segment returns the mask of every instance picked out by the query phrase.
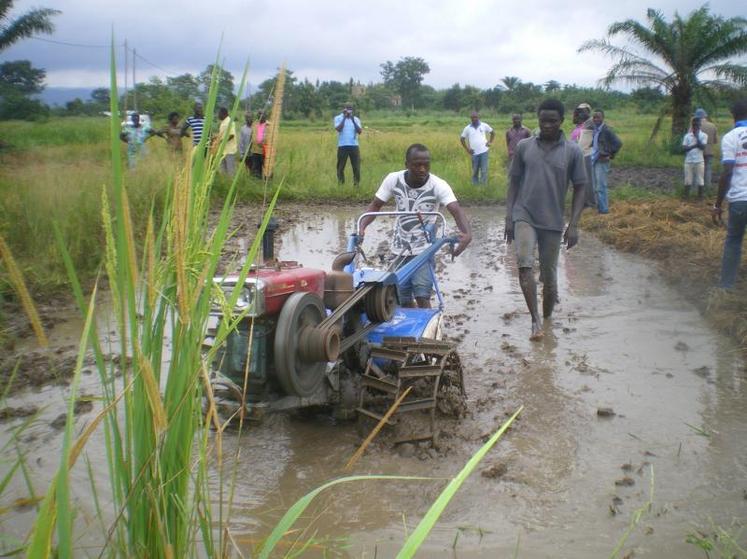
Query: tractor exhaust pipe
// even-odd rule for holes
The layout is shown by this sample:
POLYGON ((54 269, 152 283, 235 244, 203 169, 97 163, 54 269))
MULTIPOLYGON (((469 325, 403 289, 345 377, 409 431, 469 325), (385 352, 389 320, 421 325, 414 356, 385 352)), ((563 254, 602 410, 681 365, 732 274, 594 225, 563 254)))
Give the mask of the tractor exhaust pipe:
MULTIPOLYGON (((273 217, 271 217, 265 230, 262 240, 262 252, 263 262, 267 262, 275 259, 274 252, 274 240, 275 232, 279 227, 279 223, 277 219, 273 217)), ((261 228, 261 223, 259 223, 257 227, 261 228)))

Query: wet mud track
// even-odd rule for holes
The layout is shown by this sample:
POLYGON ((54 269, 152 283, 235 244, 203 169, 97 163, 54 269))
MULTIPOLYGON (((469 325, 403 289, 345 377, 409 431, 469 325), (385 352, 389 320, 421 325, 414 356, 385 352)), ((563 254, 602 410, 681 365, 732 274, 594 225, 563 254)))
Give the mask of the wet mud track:
MULTIPOLYGON (((693 529, 747 518, 747 370, 735 347, 708 328, 696 309, 663 283, 653 267, 643 260, 615 252, 582 232, 579 247, 562 253, 559 266, 560 303, 541 343, 528 341, 530 321, 519 288, 513 256, 502 241, 503 208, 467 208, 475 232, 472 246, 452 264, 445 256, 438 265, 446 312, 444 331, 448 338, 458 340, 468 396, 468 414, 460 420, 441 419, 438 445, 390 447, 384 438, 372 446, 353 471, 443 478, 431 481, 373 481, 343 485, 324 493, 299 522, 316 541, 306 556, 391 557, 447 482, 513 411, 523 404, 524 412, 450 503, 419 557, 478 557, 511 556, 518 543, 520 557, 607 557, 628 526, 632 514, 648 500, 653 475, 654 505, 624 546, 638 557, 677 558, 702 557, 702 551, 684 541, 693 529)), ((268 532, 296 499, 327 480, 343 475, 343 467, 361 441, 354 425, 319 415, 278 415, 245 433, 240 441, 226 433, 222 446, 227 456, 240 444, 242 457, 230 530, 248 549, 268 532)), ((280 257, 325 270, 343 248, 358 209, 288 206, 280 208, 281 234, 277 247, 280 257)), ((36 438, 27 442, 28 461, 41 471, 56 464, 52 458, 60 436, 44 423, 36 438)), ((45 418, 55 419, 53 402, 63 402, 59 387, 53 386, 16 396, 14 408, 37 404, 45 418)), ((227 252, 238 255, 256 230, 257 210, 238 208, 237 231, 227 252)), ((370 226, 364 247, 371 256, 389 229, 381 219, 370 226)), ((86 495, 87 485, 80 479, 79 494, 86 495)))

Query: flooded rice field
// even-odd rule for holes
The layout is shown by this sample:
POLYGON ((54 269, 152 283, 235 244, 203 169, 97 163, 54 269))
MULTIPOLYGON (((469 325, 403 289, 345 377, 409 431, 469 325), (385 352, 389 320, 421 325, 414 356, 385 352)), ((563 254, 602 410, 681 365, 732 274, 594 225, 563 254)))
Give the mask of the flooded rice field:
MULTIPOLYGON (((708 327, 695 308, 662 282, 652 263, 614 251, 582 232, 578 247, 562 253, 559 265, 560 302, 541 342, 529 342, 530 320, 520 291, 513 255, 503 241, 503 208, 466 208, 473 224, 473 244, 453 263, 445 256, 437 267, 445 304, 444 335, 459 342, 468 398, 468 414, 461 420, 441 419, 437 446, 402 445, 394 449, 383 440, 374 444, 358 463, 353 472, 437 477, 429 481, 369 481, 339 486, 321 495, 298 523, 315 542, 303 556, 392 557, 447 482, 521 404, 525 411, 452 500, 418 556, 427 557, 608 557, 636 513, 653 496, 653 505, 623 547, 640 558, 703 558, 703 550, 685 542, 688 534, 747 520, 747 369, 736 347, 708 327)), ((335 421, 324 415, 273 415, 238 439, 229 432, 224 435, 224 454, 240 446, 241 461, 230 529, 235 540, 249 551, 273 526, 294 501, 322 483, 344 474, 343 467, 362 440, 354 423, 335 421)), ((294 205, 280 210, 281 234, 276 248, 282 259, 297 260, 308 267, 327 269, 354 227, 357 208, 310 209, 294 205)), ((40 409, 38 419, 10 449, 24 453, 36 494, 42 493, 55 468, 62 437, 55 420, 64 410, 66 388, 54 383, 16 393, 6 402, 15 410, 40 409)), ((81 523, 94 546, 98 533, 86 467, 73 471, 81 523)), ((34 514, 30 507, 17 506, 2 516, 2 532, 23 538, 34 514)), ((54 341, 63 348, 77 343, 76 321, 69 320, 51 330, 54 341)), ((369 228, 363 250, 371 254, 386 237, 387 225, 380 219, 369 228)), ((106 475, 101 436, 87 446, 92 471, 106 475)), ((245 221, 233 248, 244 246, 256 223, 254 212, 239 210, 245 221)), ((81 430, 98 407, 82 399, 76 429, 81 430)), ((4 444, 23 416, 1 415, 4 444)), ((84 375, 82 393, 96 397, 96 373, 84 375)), ((28 487, 17 475, 11 498, 28 498, 28 487)), ((113 336, 113 324, 101 326, 113 336)))

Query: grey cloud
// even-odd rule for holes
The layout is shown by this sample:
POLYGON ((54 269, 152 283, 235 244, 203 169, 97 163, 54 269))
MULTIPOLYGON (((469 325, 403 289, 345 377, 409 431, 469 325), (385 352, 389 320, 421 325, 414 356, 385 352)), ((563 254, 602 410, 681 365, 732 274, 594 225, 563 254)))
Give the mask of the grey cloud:
MULTIPOLYGON (((270 76, 284 60, 299 78, 348 80, 351 76, 365 83, 379 79, 379 63, 405 56, 422 56, 432 68, 425 82, 442 88, 456 82, 492 87, 506 74, 537 82, 553 79, 591 85, 602 73, 607 61, 595 54, 576 55, 575 50, 585 39, 602 37, 609 22, 626 18, 644 19, 647 2, 639 0, 609 5, 567 5, 560 9, 554 0, 526 0, 511 4, 494 0, 472 0, 463 3, 450 0, 389 0, 349 3, 296 0, 225 0, 209 3, 192 0, 131 0, 126 3, 85 0, 58 0, 50 3, 63 12, 56 20, 58 32, 51 39, 83 43, 109 44, 112 23, 118 44, 126 38, 142 56, 171 73, 198 72, 214 61, 222 38, 221 59, 233 73, 239 75, 247 58, 250 62, 250 79, 254 84, 270 76)), ((51 86, 56 76, 101 76, 101 83, 106 83, 109 61, 108 49, 83 49, 27 40, 3 53, 5 59, 27 58, 48 71, 51 86)), ((677 8, 682 14, 700 5, 700 0, 660 0, 659 8, 669 15, 677 8)), ((711 1, 712 11, 728 16, 741 15, 731 0, 711 1)), ((138 76, 163 74, 139 60, 138 76)), ((16 8, 19 12, 36 5, 37 1, 18 0, 16 8)), ((122 67, 122 48, 117 49, 118 67, 122 67)), ((63 85, 100 85, 88 83, 67 83, 63 85)))

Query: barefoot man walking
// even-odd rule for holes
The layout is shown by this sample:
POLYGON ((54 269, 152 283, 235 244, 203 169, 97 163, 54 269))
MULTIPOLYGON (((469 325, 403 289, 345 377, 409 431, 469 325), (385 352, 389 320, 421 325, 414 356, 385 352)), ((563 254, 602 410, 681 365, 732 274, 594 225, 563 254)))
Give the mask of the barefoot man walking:
POLYGON ((538 310, 536 283, 533 270, 536 246, 538 247, 540 267, 543 284, 543 318, 551 318, 557 295, 557 264, 561 241, 570 249, 578 242, 577 224, 584 207, 584 196, 587 179, 582 151, 576 143, 566 140, 561 128, 564 117, 564 105, 557 100, 549 99, 542 102, 538 108, 539 136, 519 141, 510 169, 510 185, 507 196, 507 211, 505 225, 505 238, 508 244, 515 240, 520 285, 532 320, 530 340, 538 340, 544 337, 538 310), (569 181, 573 184, 572 211, 570 221, 563 235, 565 198, 569 181))

